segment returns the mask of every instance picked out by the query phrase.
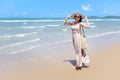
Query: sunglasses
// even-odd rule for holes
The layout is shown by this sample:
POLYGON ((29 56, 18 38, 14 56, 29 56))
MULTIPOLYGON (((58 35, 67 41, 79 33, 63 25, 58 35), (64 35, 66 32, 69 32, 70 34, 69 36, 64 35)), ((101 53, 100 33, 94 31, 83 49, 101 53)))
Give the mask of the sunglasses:
POLYGON ((75 15, 74 18, 80 18, 80 16, 75 15))

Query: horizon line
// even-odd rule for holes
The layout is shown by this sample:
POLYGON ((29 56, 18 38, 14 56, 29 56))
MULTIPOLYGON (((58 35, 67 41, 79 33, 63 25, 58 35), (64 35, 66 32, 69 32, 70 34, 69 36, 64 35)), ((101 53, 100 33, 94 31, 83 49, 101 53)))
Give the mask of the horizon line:
MULTIPOLYGON (((28 19, 32 18, 33 19, 46 19, 44 18, 48 19, 53 18, 57 18, 61 19, 66 17, 0 17, 0 19, 16 19, 14 18, 19 19, 17 18, 21 19, 25 19, 24 18, 28 19)), ((88 16, 88 18, 120 18, 120 16, 109 15, 107 16, 88 16)))

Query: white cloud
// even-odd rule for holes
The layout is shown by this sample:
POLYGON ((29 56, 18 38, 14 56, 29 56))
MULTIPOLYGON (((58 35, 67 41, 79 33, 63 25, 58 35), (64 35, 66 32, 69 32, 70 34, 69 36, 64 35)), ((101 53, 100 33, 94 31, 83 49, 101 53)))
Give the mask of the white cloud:
POLYGON ((82 5, 82 9, 85 11, 93 11, 90 6, 91 5, 82 5))
POLYGON ((107 13, 106 9, 104 12, 105 13, 107 13))

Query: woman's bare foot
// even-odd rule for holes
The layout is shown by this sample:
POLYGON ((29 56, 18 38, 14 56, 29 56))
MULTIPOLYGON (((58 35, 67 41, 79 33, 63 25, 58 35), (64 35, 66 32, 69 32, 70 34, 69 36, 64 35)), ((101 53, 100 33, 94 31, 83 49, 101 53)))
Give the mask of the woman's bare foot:
POLYGON ((78 70, 82 70, 82 67, 77 67, 76 65, 75 69, 78 70))

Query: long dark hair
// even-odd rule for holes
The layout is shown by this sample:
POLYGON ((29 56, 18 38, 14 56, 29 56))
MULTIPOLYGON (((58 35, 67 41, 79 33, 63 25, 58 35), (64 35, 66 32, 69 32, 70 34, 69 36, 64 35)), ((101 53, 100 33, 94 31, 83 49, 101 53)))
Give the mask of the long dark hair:
POLYGON ((79 22, 82 22, 82 16, 80 16, 80 18, 79 22))

